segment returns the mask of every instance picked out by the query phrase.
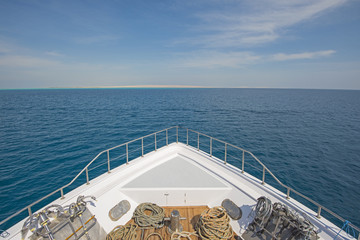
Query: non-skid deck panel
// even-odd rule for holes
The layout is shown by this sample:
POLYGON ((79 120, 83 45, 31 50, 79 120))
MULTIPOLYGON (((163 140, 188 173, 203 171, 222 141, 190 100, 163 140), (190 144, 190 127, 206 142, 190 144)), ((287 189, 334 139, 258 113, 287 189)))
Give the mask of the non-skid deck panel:
POLYGON ((200 167, 193 164, 188 161, 181 156, 177 156, 169 160, 164 163, 149 170, 125 185, 123 188, 222 188, 227 187, 225 184, 215 177, 202 169, 200 167))
MULTIPOLYGON (((165 211, 165 215, 166 217, 170 217, 170 213, 174 210, 178 210, 182 219, 184 216, 187 220, 181 220, 181 224, 183 227, 183 231, 192 232, 194 232, 194 226, 197 222, 202 212, 210 208, 207 206, 176 206, 172 207, 163 207, 165 211)), ((162 227, 164 228, 158 229, 150 229, 144 230, 144 240, 149 235, 154 232, 158 233, 162 236, 164 240, 168 240, 171 238, 171 234, 168 233, 167 226, 162 227)), ((141 230, 137 230, 137 236, 136 240, 140 240, 141 238, 141 230)), ((201 238, 195 236, 191 236, 191 240, 201 240, 201 238)), ((157 240, 160 239, 156 236, 152 236, 148 239, 151 240, 157 240)), ((132 219, 126 224, 133 223, 134 225, 134 220, 132 219)), ((228 240, 236 240, 235 238, 235 234, 234 232, 234 236, 230 239, 228 240)))

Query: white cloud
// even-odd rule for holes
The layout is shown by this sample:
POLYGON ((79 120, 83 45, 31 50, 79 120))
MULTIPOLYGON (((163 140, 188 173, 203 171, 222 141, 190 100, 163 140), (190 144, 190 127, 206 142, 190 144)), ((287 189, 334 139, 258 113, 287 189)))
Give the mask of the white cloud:
POLYGON ((324 51, 308 52, 307 52, 291 54, 286 54, 282 53, 274 54, 272 57, 273 60, 278 61, 296 60, 303 59, 310 59, 322 57, 326 57, 331 55, 335 53, 337 51, 333 50, 328 50, 324 51))
POLYGON ((45 52, 45 54, 50 56, 57 57, 63 57, 64 55, 55 51, 49 51, 45 52))
POLYGON ((261 56, 256 55, 250 52, 228 52, 228 53, 213 51, 199 51, 193 52, 188 54, 187 56, 182 58, 179 65, 183 67, 206 68, 228 67, 232 68, 236 68, 244 66, 244 65, 253 64, 260 60, 261 56))
POLYGON ((109 35, 95 35, 97 36, 79 37, 74 39, 75 42, 79 44, 89 44, 102 43, 111 41, 115 41, 120 39, 120 37, 109 35))
POLYGON ((54 61, 43 58, 40 58, 31 56, 11 55, 6 55, 4 56, 0 56, 0 66, 11 67, 33 68, 55 66, 61 65, 59 64, 61 63, 54 61))
POLYGON ((223 67, 234 68, 241 68, 247 65, 252 65, 266 62, 283 61, 287 61, 305 59, 311 59, 330 56, 336 52, 335 50, 326 50, 324 51, 305 52, 299 53, 279 53, 271 55, 261 55, 251 52, 231 52, 209 51, 198 51, 192 52, 185 54, 181 54, 179 59, 178 65, 182 67, 201 68, 219 68, 223 67))
POLYGON ((0 54, 9 53, 13 51, 14 51, 14 46, 11 44, 10 44, 7 42, 0 39, 0 54))
POLYGON ((248 0, 244 1, 233 1, 228 4, 222 4, 227 7, 218 6, 218 10, 206 13, 201 13, 196 15, 202 24, 195 29, 201 33, 193 38, 184 39, 179 41, 194 44, 201 45, 207 47, 235 47, 261 44, 273 41, 277 39, 283 35, 283 31, 292 26, 302 22, 307 21, 329 10, 344 4, 346 0, 287 0, 248 0))
POLYGON ((1 46, 0 44, 0 54, 3 53, 8 53, 12 51, 8 48, 4 46, 1 46))

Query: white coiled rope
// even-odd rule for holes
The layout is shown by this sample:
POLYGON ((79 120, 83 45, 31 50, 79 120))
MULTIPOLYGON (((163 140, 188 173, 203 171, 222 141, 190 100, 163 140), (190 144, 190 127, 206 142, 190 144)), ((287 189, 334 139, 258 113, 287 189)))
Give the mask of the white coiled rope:
POLYGON ((139 227, 143 228, 152 227, 156 228, 160 228, 164 226, 164 220, 165 214, 164 209, 155 204, 151 203, 141 203, 135 210, 133 216, 135 222, 139 227), (146 214, 145 211, 150 211, 150 214, 146 214))

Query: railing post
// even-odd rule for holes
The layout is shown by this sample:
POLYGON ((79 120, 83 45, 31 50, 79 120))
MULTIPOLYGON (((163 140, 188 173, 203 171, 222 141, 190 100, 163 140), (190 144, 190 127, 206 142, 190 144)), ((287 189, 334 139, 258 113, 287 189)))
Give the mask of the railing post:
POLYGON ((157 136, 155 132, 155 152, 157 149, 157 136))
POLYGON ((242 159, 242 171, 240 172, 244 173, 244 167, 245 157, 245 153, 243 150, 242 159))
POLYGON ((89 179, 88 168, 86 168, 86 177, 87 183, 85 184, 89 185, 90 183, 89 184, 89 179))
POLYGON ((289 199, 290 199, 290 187, 288 187, 287 190, 287 194, 286 198, 289 199))
POLYGON ((61 193, 61 199, 62 199, 66 198, 64 196, 63 189, 62 187, 60 191, 61 193))
POLYGON ((316 217, 320 219, 321 217, 321 209, 322 209, 319 205, 318 207, 317 216, 316 217))
POLYGON ((212 157, 212 140, 214 139, 210 138, 210 157, 212 157))
POLYGON ((166 129, 166 144, 168 147, 168 129, 166 129))
POLYGON ((263 172, 262 181, 262 185, 266 184, 265 183, 265 174, 266 170, 265 172, 265 167, 263 167, 263 172))
POLYGON ((226 165, 227 161, 227 143, 225 143, 225 151, 224 162, 226 165))
POLYGON ((176 143, 178 143, 178 126, 176 126, 176 143))
POLYGON ((126 164, 128 164, 128 143, 126 143, 126 164))
POLYGON ((198 152, 199 150, 199 138, 200 134, 198 132, 198 136, 197 147, 198 152))
POLYGON ((143 142, 144 138, 142 138, 141 140, 142 148, 141 146, 142 150, 142 158, 144 155, 144 147, 143 142))
POLYGON ((186 142, 187 146, 189 145, 188 141, 189 135, 189 129, 187 129, 187 138, 186 142))
POLYGON ((28 210, 29 216, 33 215, 32 214, 31 207, 29 205, 28 210))
POLYGON ((108 168, 108 173, 110 173, 110 167, 111 169, 110 164, 110 160, 109 149, 107 152, 108 168))

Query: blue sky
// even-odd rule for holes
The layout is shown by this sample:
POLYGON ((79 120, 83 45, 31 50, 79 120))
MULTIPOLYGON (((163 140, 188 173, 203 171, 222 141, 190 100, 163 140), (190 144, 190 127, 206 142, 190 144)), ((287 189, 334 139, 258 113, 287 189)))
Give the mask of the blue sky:
POLYGON ((316 88, 331 89, 360 89, 360 1, 356 0, 178 0, 159 1, 153 0, 142 1, 132 0, 103 1, 1 0, 0 5, 0 88, 90 87, 96 86, 151 85, 186 85, 228 87, 316 88))

